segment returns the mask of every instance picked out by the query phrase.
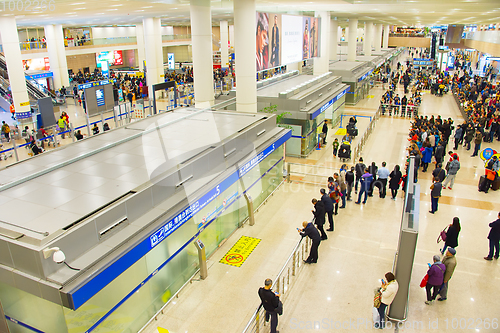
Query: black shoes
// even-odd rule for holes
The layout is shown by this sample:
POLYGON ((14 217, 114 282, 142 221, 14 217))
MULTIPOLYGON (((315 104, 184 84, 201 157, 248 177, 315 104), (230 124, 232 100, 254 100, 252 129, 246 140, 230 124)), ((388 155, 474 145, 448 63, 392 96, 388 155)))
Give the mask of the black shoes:
POLYGON ((330 228, 328 229, 325 230, 327 231, 334 231, 334 229, 330 228))

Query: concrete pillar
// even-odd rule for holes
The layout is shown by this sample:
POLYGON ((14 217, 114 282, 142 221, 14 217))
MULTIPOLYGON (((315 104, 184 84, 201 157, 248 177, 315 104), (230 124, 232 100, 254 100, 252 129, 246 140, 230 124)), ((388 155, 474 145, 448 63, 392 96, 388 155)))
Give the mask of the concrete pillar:
POLYGON ((229 60, 228 47, 229 49, 228 40, 229 39, 228 22, 226 21, 221 21, 220 24, 220 32, 221 54, 221 67, 224 68, 228 68, 229 66, 229 60))
POLYGON ((375 47, 375 51, 381 51, 382 37, 382 24, 378 23, 376 26, 375 31, 375 36, 374 41, 375 47))
POLYGON ((330 52, 329 56, 330 60, 338 60, 338 52, 339 34, 339 30, 338 21, 335 19, 331 19, 330 24, 330 52))
POLYGON ((384 25, 383 38, 383 48, 386 49, 388 48, 389 30, 389 25, 384 25))
POLYGON ((143 23, 136 24, 136 36, 137 40, 138 56, 138 67, 140 71, 144 71, 144 62, 146 59, 145 53, 144 36, 144 30, 143 25, 143 23))
POLYGON ((63 28, 61 24, 54 25, 54 30, 56 39, 56 43, 60 72, 61 80, 61 84, 66 87, 69 87, 70 83, 69 82, 69 76, 68 71, 66 54, 64 42, 64 37, 63 28))
POLYGON ((14 106, 17 113, 30 111, 29 97, 28 96, 22 59, 16 22, 15 17, 4 17, 6 16, 0 18, 0 34, 2 42, 3 51, 7 67, 13 100, 14 106))
POLYGON ((161 46, 161 35, 155 34, 155 29, 157 29, 154 18, 143 18, 144 40, 145 47, 146 65, 146 73, 147 82, 149 93, 150 98, 154 97, 153 96, 152 85, 162 82, 161 78, 160 76, 163 70, 158 68, 158 63, 157 58, 159 54, 157 50, 157 46, 161 46), (158 35, 160 38, 158 41, 158 35))
POLYGON ((322 11, 317 13, 316 11, 315 16, 321 18, 321 32, 320 36, 319 47, 320 57, 314 58, 313 73, 315 75, 320 75, 329 72, 330 46, 330 23, 331 19, 330 17, 330 13, 326 11, 322 11))
POLYGON ((366 22, 365 25, 365 31, 364 50, 364 55, 367 56, 371 56, 372 50, 372 40, 373 32, 372 34, 373 27, 373 23, 371 22, 366 22))
POLYGON ((358 21, 359 20, 350 18, 348 24, 349 24, 348 39, 348 48, 347 61, 355 61, 356 59, 356 45, 357 29, 358 21))
POLYGON ((301 68, 301 63, 303 62, 295 62, 297 63, 293 63, 286 65, 287 67, 287 72, 290 72, 296 70, 298 71, 299 69, 299 65, 301 68))
POLYGON ((156 65, 158 74, 158 78, 159 82, 164 82, 164 77, 163 54, 162 36, 161 31, 161 19, 159 18, 155 18, 153 19, 154 29, 154 36, 156 43, 155 42, 156 60, 156 65))
POLYGON ((236 69, 236 110, 246 112, 257 112, 256 77, 256 35, 255 31, 256 27, 256 19, 255 0, 247 0, 243 1, 233 1, 234 11, 234 33, 236 69))
POLYGON ((59 64, 57 45, 54 28, 54 25, 51 24, 44 27, 44 31, 46 39, 47 51, 49 56, 50 70, 52 71, 53 75, 54 89, 59 89, 62 87, 61 76, 61 70, 59 64))
POLYGON ((211 13, 210 0, 191 0, 190 8, 191 24, 192 48, 193 64, 194 86, 195 106, 199 108, 207 108, 214 104, 213 71, 212 31, 211 24, 211 13))
POLYGON ((234 25, 230 25, 229 28, 229 43, 230 47, 234 47, 234 25))

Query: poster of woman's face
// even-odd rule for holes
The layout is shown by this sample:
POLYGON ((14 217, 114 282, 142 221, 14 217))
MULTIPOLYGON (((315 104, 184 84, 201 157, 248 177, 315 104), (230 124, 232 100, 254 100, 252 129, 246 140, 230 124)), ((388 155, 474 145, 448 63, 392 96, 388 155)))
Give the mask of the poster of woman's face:
POLYGON ((312 18, 310 19, 311 23, 310 30, 309 36, 310 34, 310 51, 309 58, 318 57, 318 37, 319 33, 318 24, 318 18, 312 18))
POLYGON ((256 15, 256 68, 257 72, 264 70, 269 68, 269 40, 268 36, 269 24, 269 16, 267 13, 263 13, 257 12, 256 15))

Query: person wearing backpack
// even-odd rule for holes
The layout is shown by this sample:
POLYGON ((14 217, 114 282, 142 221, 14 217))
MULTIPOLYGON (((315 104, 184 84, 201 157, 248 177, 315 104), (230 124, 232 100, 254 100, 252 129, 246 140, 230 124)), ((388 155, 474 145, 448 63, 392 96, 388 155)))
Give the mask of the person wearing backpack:
POLYGON ((366 167, 366 166, 363 162, 363 158, 361 157, 360 156, 359 161, 355 166, 355 177, 356 175, 355 184, 355 192, 357 195, 358 191, 358 184, 365 171, 366 167))

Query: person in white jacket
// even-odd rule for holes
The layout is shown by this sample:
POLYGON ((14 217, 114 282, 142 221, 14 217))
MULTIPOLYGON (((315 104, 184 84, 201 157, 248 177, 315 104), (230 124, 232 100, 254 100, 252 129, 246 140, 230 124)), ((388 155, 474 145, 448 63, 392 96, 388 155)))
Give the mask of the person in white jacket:
POLYGON ((387 306, 392 303, 397 293, 399 287, 394 275, 391 271, 385 274, 385 280, 382 280, 381 291, 381 303, 378 309, 380 320, 379 318, 378 328, 383 329, 385 328, 385 313, 387 306))

